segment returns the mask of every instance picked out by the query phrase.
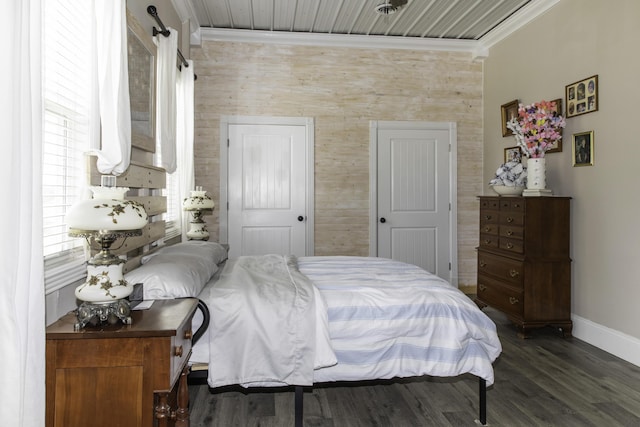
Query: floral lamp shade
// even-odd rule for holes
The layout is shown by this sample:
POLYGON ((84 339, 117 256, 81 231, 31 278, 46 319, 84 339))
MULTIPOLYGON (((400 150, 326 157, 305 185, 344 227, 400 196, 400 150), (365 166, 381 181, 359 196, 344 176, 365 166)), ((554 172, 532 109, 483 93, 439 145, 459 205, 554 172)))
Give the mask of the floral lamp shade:
POLYGON ((215 205, 214 201, 206 194, 206 191, 202 190, 202 187, 196 187, 196 190, 192 190, 190 197, 185 198, 183 202, 183 208, 185 211, 212 210, 214 209, 215 205))
POLYGON ((189 240, 208 240, 209 234, 205 223, 202 218, 202 214, 210 212, 214 209, 215 205, 214 201, 205 192, 199 185, 196 189, 191 191, 190 197, 185 198, 183 202, 183 210, 191 212, 193 216, 193 220, 190 223, 190 228, 186 234, 189 240))
POLYGON ((66 222, 70 229, 91 231, 92 230, 117 231, 142 229, 148 222, 148 216, 143 206, 135 201, 123 199, 129 188, 125 187, 91 187, 93 198, 81 201, 75 204, 66 216, 66 222))
POLYGON ((126 299, 133 291, 133 285, 128 283, 123 277, 123 260, 111 252, 111 246, 118 239, 142 235, 142 229, 148 224, 148 216, 143 206, 132 200, 124 200, 125 195, 129 188, 123 187, 91 187, 93 198, 78 202, 71 208, 66 217, 70 237, 85 237, 88 242, 95 241, 102 249, 87 262, 87 280, 75 289, 75 296, 83 302, 78 309, 78 322, 75 327, 81 329, 90 323, 95 324, 105 322, 114 323, 119 319, 126 323, 131 323, 129 303, 126 299))

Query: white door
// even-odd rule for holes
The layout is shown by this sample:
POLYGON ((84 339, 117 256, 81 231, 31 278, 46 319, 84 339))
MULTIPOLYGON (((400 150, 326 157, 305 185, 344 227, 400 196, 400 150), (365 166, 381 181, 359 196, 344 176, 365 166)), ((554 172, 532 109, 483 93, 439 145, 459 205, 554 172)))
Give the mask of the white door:
POLYGON ((228 123, 228 186, 227 190, 228 210, 227 214, 229 255, 232 259, 242 255, 255 255, 272 253, 285 255, 290 254, 301 256, 309 255, 307 238, 309 233, 308 192, 307 125, 228 123))
POLYGON ((455 229, 454 198, 455 177, 452 168, 452 137, 455 138, 455 125, 447 123, 378 122, 376 129, 376 175, 376 229, 377 256, 389 258, 417 265, 451 282, 455 282, 453 271, 455 263, 453 233, 455 229))

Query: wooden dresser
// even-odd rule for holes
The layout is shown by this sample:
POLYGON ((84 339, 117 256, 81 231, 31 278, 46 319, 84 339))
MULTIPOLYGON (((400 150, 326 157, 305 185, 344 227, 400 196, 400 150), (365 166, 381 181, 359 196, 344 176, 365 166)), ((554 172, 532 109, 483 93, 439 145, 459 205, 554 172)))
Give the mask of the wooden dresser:
POLYGON ((558 328, 565 337, 571 336, 572 327, 571 314, 570 206, 570 197, 484 197, 480 198, 480 243, 478 249, 477 302, 480 307, 491 306, 505 313, 518 329, 518 336, 528 337, 531 329, 550 325, 558 328))
POLYGON ((104 427, 169 426, 188 427, 189 423, 187 375, 188 368, 187 363, 191 353, 191 320, 197 306, 197 299, 157 300, 148 310, 132 311, 132 325, 120 324, 90 327, 74 332, 75 315, 70 313, 47 328, 46 341, 46 427, 104 427))

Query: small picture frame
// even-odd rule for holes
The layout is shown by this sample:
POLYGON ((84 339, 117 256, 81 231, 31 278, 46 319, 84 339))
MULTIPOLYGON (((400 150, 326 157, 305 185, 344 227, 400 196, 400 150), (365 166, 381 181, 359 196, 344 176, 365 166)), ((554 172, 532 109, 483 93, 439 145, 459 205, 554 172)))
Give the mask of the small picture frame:
POLYGON ((518 116, 518 110, 519 102, 517 99, 512 101, 505 104, 501 105, 502 134, 503 138, 504 137, 513 135, 513 132, 506 126, 508 121, 509 121, 513 118, 518 116))
MULTIPOLYGON (((560 139, 554 144, 553 148, 547 150, 546 153, 549 153, 562 152, 562 139, 560 139)), ((561 115, 563 114, 562 104, 562 97, 551 101, 556 103, 556 112, 561 115)), ((559 132, 562 137, 563 134, 563 129, 561 128, 560 127, 559 132)))
POLYGON ((573 141, 572 145, 573 149, 573 166, 592 166, 594 163, 594 132, 592 131, 577 133, 573 134, 573 141))
POLYGON ((568 118, 597 111, 599 102, 598 95, 598 75, 595 75, 566 86, 565 88, 566 110, 566 117, 568 118))
POLYGON ((508 147, 504 149, 504 163, 506 163, 512 161, 521 162, 522 160, 522 152, 520 148, 521 147, 515 146, 513 147, 508 147))

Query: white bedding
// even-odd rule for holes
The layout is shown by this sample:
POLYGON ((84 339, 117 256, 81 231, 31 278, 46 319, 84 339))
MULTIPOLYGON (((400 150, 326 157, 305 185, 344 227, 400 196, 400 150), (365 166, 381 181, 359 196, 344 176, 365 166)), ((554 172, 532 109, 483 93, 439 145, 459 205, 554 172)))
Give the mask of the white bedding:
MULTIPOLYGON (((257 314, 261 327, 254 326, 244 332, 231 332, 227 318, 240 319, 239 312, 228 305, 236 285, 226 280, 221 288, 220 281, 209 283, 200 297, 209 307, 212 319, 207 333, 194 348, 191 363, 209 363, 209 385, 215 387, 226 384, 265 385, 293 384, 306 385, 311 382, 346 381, 427 375, 436 376, 456 376, 468 372, 485 379, 491 385, 494 380, 492 363, 502 351, 495 325, 468 297, 445 281, 415 266, 382 258, 352 257, 300 257, 297 262, 302 276, 312 281, 311 290, 299 295, 317 311, 326 309, 325 313, 301 314, 304 319, 327 319, 331 349, 322 346, 323 324, 305 325, 308 337, 313 337, 313 344, 297 349, 270 334, 283 331, 263 311, 266 303, 257 301, 257 292, 241 280, 244 297, 253 300, 250 304, 237 300, 235 304, 257 314), (291 367, 305 359, 305 374, 265 377, 245 376, 247 370, 282 370, 282 365, 291 367), (215 336, 221 331, 226 337, 222 345, 215 336), (320 350, 318 357, 308 351, 309 347, 320 350), (309 365, 313 367, 311 378, 308 377, 309 365), (330 363, 334 353, 338 363, 330 363), (272 331, 263 331, 264 327, 270 327, 272 331), (244 350, 232 349, 238 345, 244 350), (228 362, 220 363, 225 356, 228 362)), ((279 304, 276 313, 285 310, 276 291, 267 296, 279 304)), ((295 274, 295 258, 290 258, 287 263, 297 281, 306 282, 295 274)), ((264 261, 254 258, 258 265, 264 261)))
POLYGON ((380 379, 426 375, 447 377, 470 373, 483 378, 491 385, 494 380, 492 363, 501 352, 501 345, 496 332, 496 326, 467 296, 444 280, 416 266, 383 258, 337 257, 304 257, 299 259, 299 268, 319 289, 327 304, 331 343, 339 362, 334 366, 316 370, 314 382, 380 379))
POLYGON ((209 364, 208 384, 213 387, 236 384, 254 386, 313 385, 313 370, 335 364, 336 359, 329 340, 326 306, 316 287, 298 271, 295 257, 275 255, 241 257, 227 262, 218 281, 200 295, 212 313, 208 333, 209 358, 214 362, 209 364))

